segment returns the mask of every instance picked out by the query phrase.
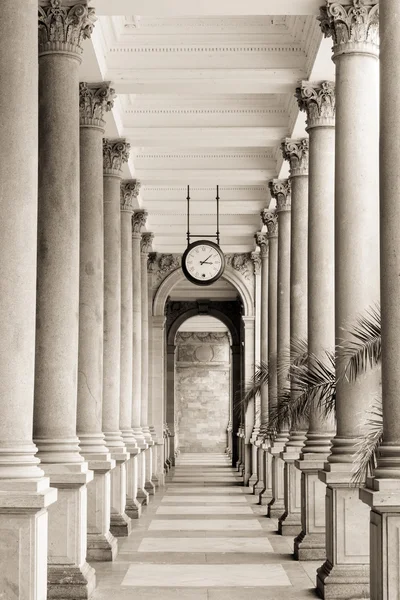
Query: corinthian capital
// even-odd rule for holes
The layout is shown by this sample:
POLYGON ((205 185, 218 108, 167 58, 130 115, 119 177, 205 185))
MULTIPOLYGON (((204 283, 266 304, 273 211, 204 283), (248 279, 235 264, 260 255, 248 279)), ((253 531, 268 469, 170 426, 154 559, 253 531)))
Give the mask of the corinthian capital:
POLYGON ((281 147, 283 158, 289 162, 290 166, 290 175, 292 176, 308 175, 308 168, 309 146, 308 138, 304 138, 300 140, 295 140, 287 138, 282 142, 281 147))
POLYGON ((277 208, 276 206, 277 212, 283 211, 287 211, 291 210, 291 185, 290 180, 286 179, 274 179, 269 182, 270 193, 272 197, 276 199, 277 208))
POLYGON ((150 252, 152 252, 152 243, 154 239, 154 234, 150 232, 147 232, 142 234, 141 245, 141 253, 146 254, 150 252))
POLYGON ((319 83, 314 83, 306 81, 302 81, 300 85, 296 90, 296 96, 300 110, 304 111, 307 116, 307 128, 322 126, 329 126, 333 127, 335 124, 335 83, 328 81, 323 81, 319 83))
POLYGON ((137 236, 141 237, 141 230, 146 224, 147 219, 148 215, 147 211, 143 210, 135 210, 133 215, 132 224, 132 232, 133 236, 137 236))
POLYGON ((128 161, 129 156, 130 144, 125 141, 125 139, 120 139, 114 140, 103 138, 103 169, 105 174, 120 176, 123 163, 128 161))
POLYGON ((264 209, 261 213, 261 218, 263 223, 267 228, 267 238, 270 239, 274 237, 277 237, 278 233, 278 218, 276 213, 271 211, 268 209, 264 209))
POLYGON ((115 90, 111 88, 109 82, 89 84, 82 81, 79 85, 79 97, 80 123, 81 127, 97 127, 104 129, 105 124, 103 119, 104 113, 110 111, 114 105, 115 90))
POLYGON ((364 52, 378 54, 379 42, 379 6, 377 2, 369 0, 350 0, 342 2, 335 0, 326 0, 326 6, 320 8, 320 16, 318 17, 323 34, 327 37, 332 37, 334 46, 333 48, 334 56, 348 52, 364 52))
POLYGON ((82 52, 81 44, 83 40, 91 36, 96 18, 94 8, 88 7, 88 0, 76 0, 72 4, 70 0, 39 0, 39 14, 38 18, 39 32, 39 55, 48 53, 65 52, 80 55, 82 52))
POLYGON ((259 275, 261 272, 261 260, 262 260, 260 252, 253 251, 251 254, 251 259, 253 263, 253 267, 254 275, 259 275))
POLYGON ((140 182, 137 180, 132 180, 130 181, 125 181, 121 183, 120 189, 121 211, 129 212, 133 212, 134 208, 134 201, 138 196, 140 188, 140 182))
POLYGON ((257 253, 262 258, 267 257, 268 255, 268 239, 267 234, 260 231, 255 234, 255 240, 256 244, 260 249, 260 253, 257 253))

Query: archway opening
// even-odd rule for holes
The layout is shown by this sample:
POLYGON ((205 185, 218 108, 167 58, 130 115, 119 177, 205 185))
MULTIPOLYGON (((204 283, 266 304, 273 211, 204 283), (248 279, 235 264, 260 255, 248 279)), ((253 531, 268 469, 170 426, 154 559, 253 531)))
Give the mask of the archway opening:
POLYGON ((189 318, 181 324, 175 336, 175 434, 179 450, 184 453, 222 453, 227 451, 229 445, 228 432, 231 421, 232 391, 232 339, 228 327, 218 318, 206 315, 200 315, 189 318))

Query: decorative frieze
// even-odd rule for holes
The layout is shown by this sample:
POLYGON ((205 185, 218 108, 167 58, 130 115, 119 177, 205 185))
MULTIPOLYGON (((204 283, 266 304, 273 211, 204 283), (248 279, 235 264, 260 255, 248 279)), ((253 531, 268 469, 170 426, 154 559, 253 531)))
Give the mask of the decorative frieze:
POLYGON ((115 90, 111 88, 109 82, 90 84, 92 83, 81 82, 79 85, 79 99, 80 121, 81 127, 97 127, 104 129, 105 123, 103 119, 105 112, 111 111, 114 103, 114 98, 116 97, 115 90))
POLYGON ((225 256, 226 264, 228 265, 240 273, 247 281, 251 281, 254 274, 254 271, 251 260, 251 253, 237 253, 233 254, 226 254, 225 256))
POLYGON ((146 225, 148 215, 147 211, 143 210, 135 210, 132 219, 132 235, 135 236, 140 236, 141 238, 141 232, 142 228, 146 225))
POLYGON ((260 258, 260 259, 268 256, 268 237, 266 233, 260 231, 255 234, 255 239, 256 245, 260 248, 260 252, 256 253, 260 258))
POLYGON ((175 340, 176 344, 181 343, 205 342, 208 343, 219 342, 224 341, 228 339, 228 334, 225 332, 200 332, 202 331, 194 332, 186 332, 182 331, 177 333, 175 340))
POLYGON ((128 161, 129 158, 130 144, 123 139, 112 140, 104 138, 103 141, 103 168, 105 174, 121 176, 122 164, 128 161))
POLYGON ((335 55, 340 54, 345 52, 360 51, 377 54, 379 49, 379 4, 368 0, 353 0, 348 3, 344 3, 333 0, 326 0, 326 6, 320 8, 320 14, 319 18, 321 29, 325 37, 332 37, 334 46, 333 49, 335 55))
POLYGON ((283 158, 289 162, 290 166, 290 177, 299 176, 303 176, 308 174, 309 143, 308 138, 297 140, 287 138, 282 142, 281 147, 283 158))
POLYGON ((68 5, 63 6, 62 0, 40 0, 38 9, 39 13, 38 18, 39 40, 39 55, 47 53, 64 52, 69 52, 73 54, 82 55, 82 49, 81 45, 83 40, 91 37, 95 21, 95 9, 88 7, 88 2, 85 0, 78 2, 72 6, 68 5))
POLYGON ((152 252, 152 245, 154 238, 154 234, 150 232, 147 232, 142 234, 141 245, 141 253, 144 254, 152 252))
POLYGON ((157 286, 173 271, 181 267, 181 254, 162 254, 153 252, 149 254, 148 265, 148 271, 154 274, 154 285, 157 286))
POLYGON ((278 218, 276 213, 271 211, 268 209, 264 209, 261 213, 261 218, 263 223, 267 228, 267 238, 269 239, 278 236, 278 218))
POLYGON ((336 101, 335 94, 335 82, 323 81, 319 83, 315 83, 306 81, 302 81, 300 85, 296 90, 296 96, 300 110, 304 111, 307 116, 307 129, 320 126, 328 126, 335 127, 335 122, 336 101))
POLYGON ((121 183, 120 192, 121 207, 121 211, 133 212, 134 208, 134 202, 137 198, 139 193, 140 187, 140 182, 137 180, 133 180, 129 181, 125 181, 121 183))
POLYGON ((276 201, 276 211, 278 212, 291 210, 291 186, 290 179, 274 179, 269 182, 269 186, 271 195, 276 201))

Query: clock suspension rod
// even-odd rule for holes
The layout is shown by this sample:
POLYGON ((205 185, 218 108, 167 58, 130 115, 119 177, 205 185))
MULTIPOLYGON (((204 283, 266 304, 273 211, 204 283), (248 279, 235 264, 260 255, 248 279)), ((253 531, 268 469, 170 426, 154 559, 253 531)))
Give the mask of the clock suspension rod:
POLYGON ((219 194, 219 185, 217 185, 217 194, 216 198, 217 204, 217 230, 216 232, 217 244, 220 245, 220 240, 219 221, 219 199, 220 201, 219 194))
POLYGON ((188 184, 187 187, 187 243, 188 247, 190 243, 190 196, 190 188, 188 184))

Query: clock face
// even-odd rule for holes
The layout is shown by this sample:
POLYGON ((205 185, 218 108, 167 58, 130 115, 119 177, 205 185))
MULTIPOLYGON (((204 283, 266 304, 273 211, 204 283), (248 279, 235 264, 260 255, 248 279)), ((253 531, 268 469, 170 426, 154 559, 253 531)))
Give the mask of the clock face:
POLYGON ((196 243, 189 247, 184 257, 184 263, 185 269, 189 278, 199 283, 207 284, 211 283, 221 275, 223 270, 223 256, 218 247, 205 242, 196 243))

